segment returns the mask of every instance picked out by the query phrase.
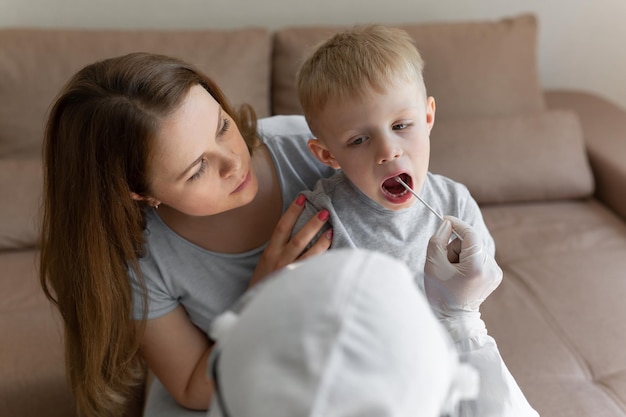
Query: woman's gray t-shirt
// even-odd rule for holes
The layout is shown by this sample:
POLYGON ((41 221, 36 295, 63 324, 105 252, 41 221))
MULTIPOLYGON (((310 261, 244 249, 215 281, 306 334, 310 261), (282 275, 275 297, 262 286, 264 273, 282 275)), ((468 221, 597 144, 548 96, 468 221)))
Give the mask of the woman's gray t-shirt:
MULTIPOLYGON (((147 209, 146 253, 139 263, 147 287, 147 319, 161 317, 182 304, 193 323, 208 334, 211 323, 214 317, 227 309, 247 289, 249 281, 265 245, 245 253, 229 254, 208 251, 184 239, 163 223, 154 209, 147 209)), ((313 137, 303 116, 274 116, 258 120, 258 133, 272 156, 278 176, 282 194, 284 211, 302 190, 311 189, 317 180, 331 175, 334 171, 314 158, 307 149, 307 140, 313 137)), ((143 312, 139 288, 133 279, 135 307, 134 318, 141 319, 143 312)))

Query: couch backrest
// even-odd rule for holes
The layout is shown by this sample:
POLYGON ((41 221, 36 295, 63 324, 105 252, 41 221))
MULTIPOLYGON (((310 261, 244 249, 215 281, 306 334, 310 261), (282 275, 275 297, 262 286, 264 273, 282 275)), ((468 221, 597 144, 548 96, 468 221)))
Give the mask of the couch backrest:
POLYGON ((0 29, 0 197, 0 251, 34 247, 37 241, 42 180, 41 175, 41 144, 47 114, 55 97, 70 77, 83 66, 98 60, 137 51, 153 52, 175 56, 195 64, 214 79, 235 106, 245 102, 254 106, 260 116, 269 116, 269 88, 271 45, 270 31, 258 28, 248 28, 236 30, 150 31, 23 29, 0 29))
MULTIPOLYGON (((537 21, 533 15, 522 15, 516 17, 493 21, 445 23, 429 23, 398 26, 410 34, 425 61, 424 78, 428 93, 437 99, 437 118, 505 115, 544 110, 545 104, 536 63, 537 21)), ((295 90, 296 72, 313 47, 345 27, 293 27, 277 31, 274 35, 272 74, 272 110, 274 114, 300 114, 301 110, 295 90)))
MULTIPOLYGON (((413 36, 425 60, 425 80, 428 91, 437 100, 437 118, 431 137, 431 171, 446 175, 465 184, 480 204, 588 197, 593 193, 594 185, 585 150, 584 139, 576 113, 546 110, 536 63, 537 21, 531 14, 491 21, 417 24, 401 26, 413 36)), ((297 27, 277 30, 273 33, 266 29, 175 31, 56 30, 52 29, 0 29, 0 196, 0 250, 35 245, 41 182, 40 150, 46 115, 56 95, 71 75, 87 64, 100 59, 135 51, 147 51, 172 55, 194 63, 215 79, 235 105, 246 102, 254 106, 259 116, 300 113, 300 108, 295 90, 296 71, 311 47, 337 31, 340 27, 297 27)))
POLYGON ((0 156, 39 154, 46 116, 52 102, 62 87, 73 74, 85 65, 101 59, 137 51, 152 52, 176 56, 194 64, 211 75, 235 106, 245 101, 252 104, 261 117, 269 115, 269 79, 271 48, 271 38, 268 30, 257 28, 234 30, 154 31, 10 29, 0 30, 0 156))
MULTIPOLYGON (((531 13, 498 20, 463 22, 449 22, 399 25, 411 35, 425 62, 424 79, 428 93, 436 99, 436 121, 431 136, 431 154, 430 171, 448 176, 465 184, 481 204, 584 197, 593 193, 593 180, 585 152, 584 140, 577 116, 571 112, 548 112, 537 67, 537 19, 531 13)), ((346 27, 332 26, 285 28, 274 33, 272 76, 272 111, 276 114, 300 114, 301 110, 295 87, 297 71, 305 58, 316 45, 346 27)))

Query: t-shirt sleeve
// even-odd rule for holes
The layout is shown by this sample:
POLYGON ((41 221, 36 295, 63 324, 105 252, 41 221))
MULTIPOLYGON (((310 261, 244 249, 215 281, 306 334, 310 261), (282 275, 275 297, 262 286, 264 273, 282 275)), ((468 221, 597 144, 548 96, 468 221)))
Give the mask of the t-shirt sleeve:
POLYGON ((435 174, 429 174, 429 186, 428 191, 434 193, 428 196, 428 198, 439 199, 443 203, 442 213, 452 215, 460 219, 469 224, 481 235, 483 243, 492 257, 495 253, 495 243, 485 223, 480 207, 466 186, 449 178, 435 174))
MULTIPOLYGON (((330 209, 332 205, 329 196, 325 194, 323 188, 323 180, 317 183, 312 190, 307 190, 303 191, 303 195, 307 198, 302 212, 295 224, 291 234, 292 237, 298 233, 306 224, 310 220, 320 212, 324 208, 330 209)), ((306 249, 309 249, 331 226, 330 221, 324 225, 307 246, 306 249)))
POLYGON ((308 149, 307 144, 308 140, 314 137, 309 128, 303 116, 293 115, 291 116, 274 116, 263 119, 259 119, 258 130, 261 140, 267 145, 274 162, 281 186, 283 198, 283 206, 284 210, 295 199, 299 192, 312 189, 319 179, 329 177, 337 171, 316 159, 308 149))
POLYGON ((462 219, 463 220, 473 226, 477 232, 481 235, 484 244, 489 253, 493 256, 495 255, 495 243, 493 238, 486 225, 479 206, 467 189, 463 186, 466 194, 464 212, 462 219))
MULTIPOLYGON (((160 317, 174 310, 179 304, 178 300, 171 296, 170 292, 165 288, 165 284, 161 281, 150 276, 150 273, 143 273, 142 279, 145 284, 145 292, 142 288, 140 279, 131 268, 129 272, 133 301, 133 320, 142 320, 144 312, 143 294, 145 294, 147 303, 146 318, 151 319, 160 317)), ((144 261, 143 269, 150 269, 149 267, 147 268, 144 261)))

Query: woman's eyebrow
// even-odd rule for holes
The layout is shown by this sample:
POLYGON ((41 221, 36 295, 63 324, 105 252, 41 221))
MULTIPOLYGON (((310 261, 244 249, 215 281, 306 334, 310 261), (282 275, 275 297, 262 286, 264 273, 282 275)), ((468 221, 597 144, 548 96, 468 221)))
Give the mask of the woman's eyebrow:
POLYGON ((187 173, 195 166, 199 164, 202 160, 204 156, 204 154, 202 154, 187 167, 177 178, 177 180, 179 180, 186 176, 187 173))
POLYGON ((222 118, 222 109, 221 105, 218 105, 217 112, 217 121, 215 136, 217 138, 219 136, 222 123, 221 124, 222 118))

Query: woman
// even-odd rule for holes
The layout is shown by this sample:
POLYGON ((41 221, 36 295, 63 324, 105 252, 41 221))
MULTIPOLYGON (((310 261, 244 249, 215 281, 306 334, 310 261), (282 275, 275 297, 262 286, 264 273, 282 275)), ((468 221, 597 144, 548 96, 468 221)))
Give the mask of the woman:
MULTIPOLYGON (((44 140, 44 209, 40 279, 47 296, 56 303, 64 320, 67 371, 80 413, 89 416, 121 416, 138 387, 143 386, 145 365, 157 376, 148 404, 166 414, 162 404, 181 404, 172 413, 184 415, 186 409, 207 410, 214 389, 207 375, 207 359, 214 343, 207 337, 212 319, 229 307, 245 290, 271 272, 294 261, 322 253, 330 246, 332 230, 322 235, 310 249, 304 251, 329 217, 323 210, 291 239, 289 235, 305 201, 298 193, 333 171, 310 157, 306 144, 311 135, 302 116, 276 117, 256 121, 252 108, 245 106, 235 113, 213 81, 185 62, 159 55, 137 53, 93 63, 78 72, 61 92, 51 111, 44 140)), ((493 277, 486 277, 484 286, 493 287, 493 277)), ((463 295, 473 298, 472 290, 463 295)))
MULTIPOLYGON (((56 301, 65 322, 66 349, 69 377, 81 412, 91 416, 119 415, 128 394, 142 381, 142 368, 137 352, 180 405, 194 409, 207 409, 211 387, 204 373, 211 342, 193 319, 203 314, 201 327, 243 293, 254 270, 254 281, 293 260, 323 252, 331 242, 326 236, 305 254, 300 253, 325 221, 323 213, 301 236, 288 240, 292 225, 303 204, 290 204, 299 190, 310 186, 322 175, 330 173, 309 159, 302 139, 302 153, 310 163, 298 165, 298 175, 287 171, 289 152, 276 164, 267 146, 259 138, 253 112, 248 106, 236 113, 213 82, 191 66, 171 58, 145 54, 134 54, 92 64, 74 75, 53 106, 46 131, 44 149, 45 177, 44 217, 42 235, 41 279, 48 296, 56 301), (153 251, 179 251, 201 258, 191 277, 180 271, 168 271, 167 277, 148 275, 161 260, 153 251), (159 299, 159 291, 171 276, 192 286, 174 288, 168 300, 159 299), (215 278, 225 269, 229 277, 215 278), (129 282, 129 272, 138 279, 129 282), (223 287, 218 280, 230 281, 223 287)), ((270 130, 287 123, 281 129, 288 132, 294 123, 288 119, 265 126, 270 130)), ((167 266, 177 269, 176 260, 167 266)))

